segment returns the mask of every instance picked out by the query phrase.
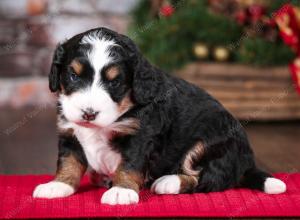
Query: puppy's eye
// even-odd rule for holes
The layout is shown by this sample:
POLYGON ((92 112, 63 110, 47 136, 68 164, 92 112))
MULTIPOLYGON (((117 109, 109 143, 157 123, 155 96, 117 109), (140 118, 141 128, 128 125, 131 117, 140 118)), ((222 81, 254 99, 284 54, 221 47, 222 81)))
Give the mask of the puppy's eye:
POLYGON ((79 80, 79 76, 74 72, 70 72, 70 80, 73 82, 77 82, 79 80))
POLYGON ((109 82, 109 86, 113 88, 115 88, 119 86, 120 84, 120 80, 116 79, 114 80, 109 82))

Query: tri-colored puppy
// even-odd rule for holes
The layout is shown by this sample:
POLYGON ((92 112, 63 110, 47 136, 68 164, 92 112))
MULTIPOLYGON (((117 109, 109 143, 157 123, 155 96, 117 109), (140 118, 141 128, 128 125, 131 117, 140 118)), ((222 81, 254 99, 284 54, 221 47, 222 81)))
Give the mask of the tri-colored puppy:
POLYGON ((145 186, 151 186, 152 191, 158 194, 170 194, 220 191, 235 187, 245 187, 261 190, 267 193, 274 194, 285 192, 286 187, 283 182, 256 168, 252 152, 244 130, 238 121, 217 101, 203 90, 183 80, 171 76, 149 63, 142 55, 132 40, 125 36, 104 28, 98 28, 77 35, 57 47, 49 77, 50 91, 58 93, 58 109, 59 150, 57 172, 54 180, 36 187, 32 196, 43 198, 53 198, 69 196, 76 192, 82 177, 89 165, 92 170, 91 181, 98 185, 105 185, 111 187, 102 195, 101 202, 108 204, 130 204, 139 202, 139 190, 145 186))

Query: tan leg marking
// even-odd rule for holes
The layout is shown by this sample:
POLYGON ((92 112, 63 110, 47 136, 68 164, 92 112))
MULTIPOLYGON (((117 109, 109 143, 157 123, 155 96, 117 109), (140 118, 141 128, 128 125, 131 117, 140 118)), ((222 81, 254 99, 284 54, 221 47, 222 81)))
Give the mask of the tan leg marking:
POLYGON ((135 171, 125 170, 124 170, 122 166, 119 166, 113 178, 113 186, 117 186, 127 188, 132 189, 137 192, 139 192, 144 183, 144 179, 143 174, 135 171))
POLYGON ((204 153, 204 147, 202 143, 201 142, 197 142, 193 148, 188 151, 183 162, 182 167, 183 173, 190 176, 199 176, 200 172, 199 170, 195 170, 194 167, 195 162, 199 161, 202 157, 204 153))
POLYGON ((82 177, 85 172, 87 167, 80 163, 76 157, 74 155, 70 154, 69 156, 63 157, 60 158, 60 163, 58 166, 55 178, 55 181, 59 181, 67 184, 77 189, 80 183, 80 181, 82 177))
POLYGON ((198 183, 198 179, 194 176, 190 176, 181 174, 179 176, 178 174, 180 181, 180 193, 192 192, 195 187, 196 187, 198 183))

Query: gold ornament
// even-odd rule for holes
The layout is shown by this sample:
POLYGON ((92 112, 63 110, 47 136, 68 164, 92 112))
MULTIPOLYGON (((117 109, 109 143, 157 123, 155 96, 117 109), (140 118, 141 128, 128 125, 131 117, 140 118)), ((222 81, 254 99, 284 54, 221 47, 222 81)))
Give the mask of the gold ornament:
POLYGON ((197 43, 196 45, 195 43, 194 49, 194 53, 197 58, 201 59, 205 59, 207 58, 209 54, 209 50, 206 44, 202 43, 197 43))
POLYGON ((213 56, 215 60, 223 62, 228 60, 230 55, 229 50, 227 48, 220 46, 215 48, 214 48, 213 52, 213 56))

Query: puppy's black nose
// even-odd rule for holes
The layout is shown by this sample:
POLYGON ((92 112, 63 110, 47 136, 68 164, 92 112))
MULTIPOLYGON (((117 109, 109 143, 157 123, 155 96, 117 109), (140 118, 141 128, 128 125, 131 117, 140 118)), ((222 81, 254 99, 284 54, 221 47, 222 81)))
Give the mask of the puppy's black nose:
POLYGON ((87 121, 91 121, 95 120, 96 116, 98 115, 99 111, 94 111, 93 109, 89 108, 85 109, 87 110, 82 110, 83 113, 82 118, 87 121))

